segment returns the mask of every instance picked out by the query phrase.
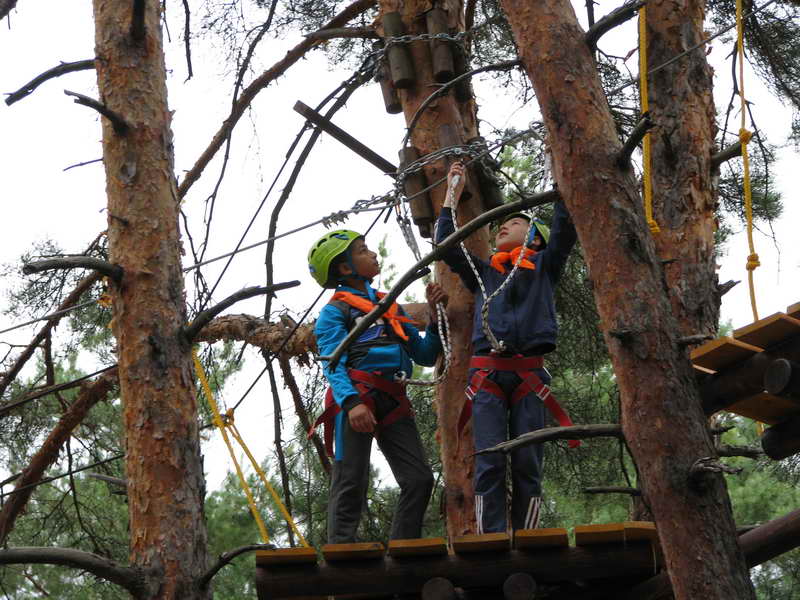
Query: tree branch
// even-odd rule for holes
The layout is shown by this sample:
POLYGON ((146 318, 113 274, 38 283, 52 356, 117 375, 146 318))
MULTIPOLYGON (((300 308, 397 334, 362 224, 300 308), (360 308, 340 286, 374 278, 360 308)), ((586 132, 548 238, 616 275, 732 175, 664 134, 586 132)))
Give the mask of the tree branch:
POLYGON ((338 38, 352 38, 375 39, 380 39, 380 37, 372 27, 343 27, 339 28, 321 29, 304 35, 307 39, 318 40, 328 40, 338 38))
POLYGON ((723 445, 716 447, 717 454, 721 457, 743 457, 757 459, 765 455, 764 451, 759 447, 723 445))
POLYGON ((111 122, 116 134, 122 136, 126 135, 130 128, 129 124, 125 120, 124 118, 108 108, 100 102, 87 96, 74 92, 64 89, 64 93, 75 98, 74 103, 86 106, 95 110, 107 118, 111 122))
POLYGON ((650 118, 649 113, 644 113, 640 121, 631 133, 630 137, 625 142, 617 157, 617 164, 620 169, 627 170, 630 166, 630 160, 634 151, 644 138, 647 133, 654 125, 650 118))
POLYGON ((329 368, 335 368, 348 346, 385 313, 391 305, 408 286, 420 277, 420 270, 437 260, 441 260, 446 250, 463 240, 482 227, 506 215, 528 208, 552 202, 558 200, 559 194, 557 190, 551 190, 508 203, 483 213, 454 232, 444 240, 431 252, 410 268, 381 300, 376 307, 361 319, 334 351, 330 356, 321 356, 319 360, 330 360, 329 368))
POLYGON ((741 141, 737 141, 719 152, 713 155, 711 159, 711 166, 712 172, 718 171, 721 165, 725 162, 734 158, 742 155, 741 141))
MULTIPOLYGON (((604 34, 635 16, 639 8, 647 4, 647 0, 637 0, 639 1, 629 2, 617 8, 610 13, 606 15, 589 28, 584 37, 586 43, 593 52, 599 40, 604 34)), ((587 7, 589 6, 587 0, 587 7)))
POLYGON ((218 562, 201 577, 198 581, 199 588, 205 588, 216 574, 219 571, 237 557, 245 553, 260 550, 269 550, 275 547, 271 544, 252 544, 239 547, 221 554, 218 559, 218 562))
POLYGON ((69 256, 43 260, 27 263, 22 267, 22 272, 26 275, 43 272, 49 270, 83 268, 93 270, 112 279, 115 283, 119 283, 122 279, 124 272, 122 267, 94 257, 84 256, 69 256))
POLYGON ((704 457, 696 460, 690 468, 688 476, 691 483, 696 486, 700 484, 709 473, 719 473, 738 474, 744 469, 731 467, 720 462, 714 457, 704 457))
POLYGON ((182 328, 182 332, 185 339, 191 343, 197 336, 200 331, 217 315, 237 302, 242 300, 261 295, 274 293, 276 291, 286 289, 300 285, 299 281, 295 280, 290 282, 281 283, 268 286, 255 286, 243 289, 233 294, 214 306, 199 313, 192 322, 182 328))
POLYGON ((188 74, 184 83, 193 77, 193 71, 191 57, 191 48, 190 41, 191 37, 190 26, 190 22, 191 14, 188 0, 182 0, 184 11, 184 40, 185 52, 188 74))
POLYGON ((137 597, 145 594, 148 587, 148 576, 144 570, 134 567, 125 566, 96 554, 68 548, 44 547, 19 547, 0 550, 0 564, 47 564, 63 566, 79 569, 121 586, 137 597))
POLYGON ((68 73, 91 69, 95 69, 94 59, 90 59, 67 63, 63 63, 39 75, 16 91, 9 94, 4 102, 9 106, 33 93, 40 85, 49 80, 68 73))
MULTIPOLYGON (((308 50, 319 44, 320 40, 312 39, 307 37, 288 52, 286 56, 263 73, 246 87, 239 98, 234 104, 230 113, 206 149, 197 160, 192 168, 186 172, 183 180, 178 187, 178 197, 183 198, 222 145, 245 111, 259 92, 284 73, 290 67, 303 57, 308 50)), ((321 29, 327 29, 341 27, 376 4, 376 0, 356 0, 338 14, 321 29)))
POLYGON ((633 496, 641 496, 642 494, 640 489, 628 487, 620 487, 611 486, 607 487, 589 487, 583 489, 583 493, 590 494, 597 494, 614 493, 627 494, 633 496))
POLYGON ((549 427, 523 434, 512 440, 478 451, 474 455, 496 452, 507 453, 516 448, 522 446, 549 441, 565 439, 584 439, 598 437, 610 437, 623 438, 622 426, 618 424, 596 424, 592 425, 576 425, 568 427, 549 427))

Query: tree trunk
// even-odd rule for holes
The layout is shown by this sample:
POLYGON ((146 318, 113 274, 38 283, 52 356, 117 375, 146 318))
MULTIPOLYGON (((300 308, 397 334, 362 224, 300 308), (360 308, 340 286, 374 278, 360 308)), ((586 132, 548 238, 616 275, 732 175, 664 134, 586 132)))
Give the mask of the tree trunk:
MULTIPOLYGON (((436 408, 439 425, 438 438, 444 471, 447 530, 450 537, 475 532, 475 524, 472 479, 473 469, 471 427, 464 428, 459 444, 457 428, 458 418, 465 399, 464 392, 471 350, 471 327, 474 302, 471 294, 445 264, 437 263, 436 279, 451 294, 447 312, 451 325, 453 351, 448 379, 436 388, 436 408)), ((422 156, 441 148, 440 134, 442 126, 449 126, 455 138, 464 143, 478 135, 475 99, 458 103, 452 92, 435 101, 421 116, 411 135, 411 143, 422 156)), ((421 103, 437 88, 432 69, 430 46, 426 40, 410 44, 417 81, 412 88, 398 90, 407 125, 413 117, 421 103)), ((396 0, 380 0, 380 14, 395 11, 401 12, 407 35, 425 33, 425 12, 431 8, 431 2, 423 0, 412 0, 401 3, 396 0)), ((466 191, 473 196, 459 205, 458 215, 459 223, 465 223, 484 211, 479 187, 473 177, 468 179, 466 191)), ((436 5, 446 11, 449 26, 463 32, 463 3, 459 0, 443 0, 436 5)), ((488 256, 488 231, 485 227, 466 242, 468 248, 475 254, 482 257, 488 256)), ((450 165, 447 161, 439 161, 424 170, 428 183, 445 176, 450 165)), ((445 198, 446 186, 441 185, 430 191, 434 214, 438 215, 445 198)))
MULTIPOLYGON (((654 238, 658 255, 667 262, 664 269, 671 302, 681 335, 716 334, 718 324, 720 299, 716 286, 714 235, 716 194, 712 183, 710 159, 713 153, 715 128, 712 73, 703 51, 698 49, 649 77, 650 113, 655 126, 651 134, 654 216, 661 230, 654 238)), ((647 5, 647 53, 650 68, 663 63, 703 39, 704 0, 663 0, 647 5)))
POLYGON ((153 1, 111 2, 94 0, 98 86, 102 104, 126 121, 129 129, 121 131, 103 117, 103 146, 107 183, 109 260, 125 269, 121 284, 112 290, 114 309, 113 331, 116 338, 126 444, 131 565, 156 573, 148 598, 193 600, 210 597, 210 590, 199 590, 195 582, 207 567, 207 542, 203 511, 204 483, 197 424, 198 416, 190 349, 178 333, 186 319, 178 221, 178 201, 173 170, 173 152, 160 24, 161 4, 153 1))
POLYGON ((595 298, 621 394, 624 433, 643 479, 642 486, 653 511, 676 599, 755 598, 746 565, 737 544, 730 504, 722 475, 707 473, 696 484, 690 484, 689 471, 697 459, 714 455, 688 359, 676 341, 679 331, 669 300, 662 269, 644 219, 639 189, 631 173, 619 170, 615 159, 621 147, 592 55, 583 41, 583 33, 568 0, 541 0, 535 3, 502 1, 528 75, 534 87, 549 134, 556 182, 575 222, 594 285, 595 298))

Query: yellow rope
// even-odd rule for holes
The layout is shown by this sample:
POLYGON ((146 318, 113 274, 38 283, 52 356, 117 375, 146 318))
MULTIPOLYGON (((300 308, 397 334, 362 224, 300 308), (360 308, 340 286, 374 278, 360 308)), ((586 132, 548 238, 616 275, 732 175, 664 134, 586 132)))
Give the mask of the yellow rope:
POLYGON ((741 123, 739 135, 743 160, 745 209, 747 228, 747 236, 749 251, 746 267, 748 274, 748 279, 750 298, 753 317, 755 321, 759 320, 756 302, 753 272, 755 268, 760 266, 759 256, 755 251, 753 239, 752 195, 749 164, 749 157, 747 146, 753 134, 746 129, 746 112, 747 108, 744 87, 744 42, 743 19, 743 5, 742 0, 736 0, 737 22, 737 50, 739 62, 739 92, 741 103, 741 123))
MULTIPOLYGON (((645 136, 643 142, 643 185, 645 216, 651 232, 655 234, 660 232, 660 227, 653 218, 652 195, 651 154, 651 137, 649 131, 645 136)), ((642 6, 639 10, 639 60, 640 82, 641 114, 646 114, 649 110, 648 84, 647 77, 648 65, 646 48, 647 44, 646 31, 646 7, 642 6)))

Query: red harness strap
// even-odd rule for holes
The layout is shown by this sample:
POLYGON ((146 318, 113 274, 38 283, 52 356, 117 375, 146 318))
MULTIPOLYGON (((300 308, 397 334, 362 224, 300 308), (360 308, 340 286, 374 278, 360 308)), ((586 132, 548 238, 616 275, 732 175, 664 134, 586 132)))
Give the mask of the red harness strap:
MULTIPOLYGON (((387 427, 401 418, 408 416, 413 418, 414 412, 406 394, 405 386, 386 379, 374 373, 349 368, 348 373, 356 388, 363 403, 375 414, 375 404, 370 392, 374 389, 384 392, 394 398, 399 404, 376 424, 375 436, 378 434, 378 429, 387 427)), ((341 405, 335 402, 332 389, 329 387, 326 393, 324 411, 315 421, 308 433, 309 438, 313 435, 319 425, 324 425, 324 443, 328 456, 334 456, 333 444, 334 424, 334 417, 342 411, 341 405)))
MULTIPOLYGON (((472 416, 472 399, 479 390, 484 389, 508 403, 508 399, 502 389, 487 377, 494 371, 514 371, 522 381, 514 391, 509 403, 512 407, 531 392, 535 393, 541 400, 560 426, 573 426, 572 422, 568 415, 558 403, 551 390, 532 369, 543 368, 543 360, 542 356, 509 358, 489 356, 473 356, 470 362, 470 368, 478 369, 471 378, 466 390, 467 397, 459 419, 458 426, 459 434, 472 416)), ((569 440, 568 444, 572 448, 580 446, 580 440, 569 440)))

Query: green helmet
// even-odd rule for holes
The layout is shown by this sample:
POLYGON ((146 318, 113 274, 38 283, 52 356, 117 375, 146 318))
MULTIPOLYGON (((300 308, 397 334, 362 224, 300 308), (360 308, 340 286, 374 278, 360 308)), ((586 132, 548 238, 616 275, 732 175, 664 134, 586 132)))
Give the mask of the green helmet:
POLYGON ((353 241, 364 236, 354 231, 348 230, 335 230, 324 235, 312 246, 308 254, 309 271, 314 279, 324 288, 335 288, 336 282, 329 281, 329 272, 331 263, 333 259, 345 252, 353 241))
MULTIPOLYGON (((533 242, 534 236, 538 233, 542 238, 546 246, 549 242, 550 234, 550 228, 540 221, 534 219, 533 222, 534 226, 531 230, 526 245, 529 245, 533 242)), ((513 218, 522 218, 528 221, 532 219, 531 215, 523 212, 516 212, 518 213, 513 213, 505 217, 500 223, 500 224, 504 223, 513 218)))

